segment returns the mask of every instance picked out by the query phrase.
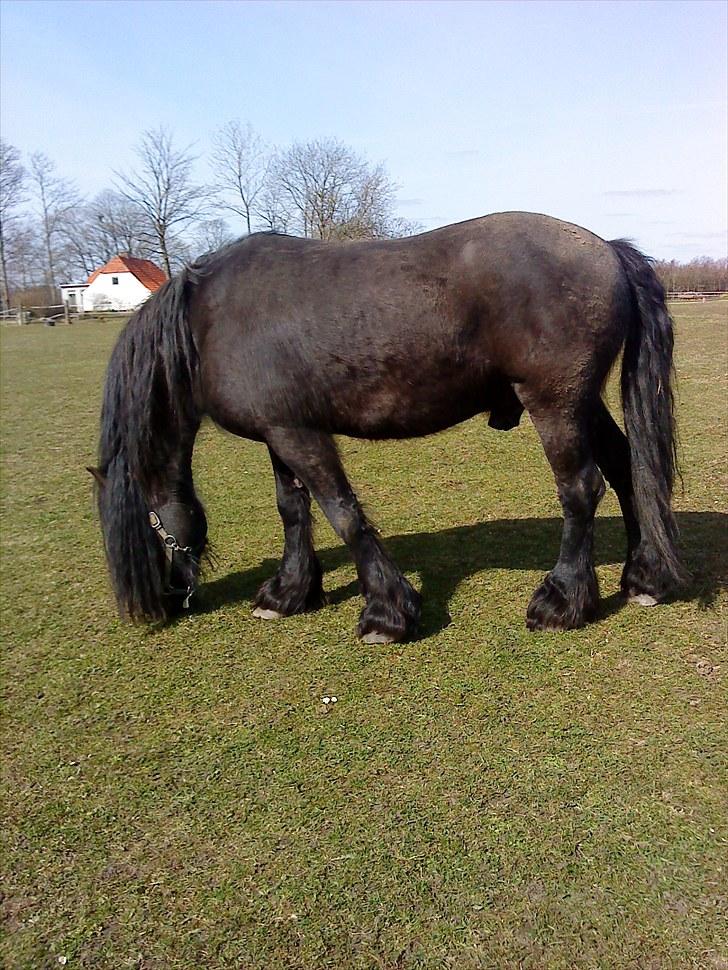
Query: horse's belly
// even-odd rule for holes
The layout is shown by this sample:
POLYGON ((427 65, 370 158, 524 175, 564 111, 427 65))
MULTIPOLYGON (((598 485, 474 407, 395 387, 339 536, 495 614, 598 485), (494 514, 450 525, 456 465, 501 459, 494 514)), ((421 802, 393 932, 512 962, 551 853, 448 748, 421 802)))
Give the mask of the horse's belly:
POLYGON ((377 439, 418 437, 438 432, 467 419, 487 409, 487 396, 483 387, 449 389, 444 393, 441 387, 436 395, 428 388, 400 384, 356 395, 350 400, 338 402, 331 430, 335 433, 356 437, 377 439))

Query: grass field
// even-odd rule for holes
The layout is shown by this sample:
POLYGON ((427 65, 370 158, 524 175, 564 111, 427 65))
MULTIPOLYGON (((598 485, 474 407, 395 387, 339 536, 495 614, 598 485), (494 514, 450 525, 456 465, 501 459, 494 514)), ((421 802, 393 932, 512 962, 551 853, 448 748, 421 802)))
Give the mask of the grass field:
POLYGON ((259 582, 272 572, 282 544, 265 449, 206 427, 197 446, 195 475, 207 508, 218 561, 193 614, 163 631, 127 627, 115 618, 85 465, 94 459, 101 381, 119 323, 7 329, 2 333, 2 578, 4 649, 4 932, 0 953, 9 968, 321 968, 728 968, 728 796, 726 700, 726 330, 728 302, 676 307, 684 492, 675 502, 695 584, 688 599, 652 610, 623 606, 616 595, 625 541, 613 493, 601 503, 596 556, 604 604, 598 623, 567 634, 527 634, 523 617, 532 590, 556 559, 561 521, 551 475, 530 422, 504 436, 477 419, 428 440, 398 443, 341 442, 350 473, 399 562, 425 596, 422 638, 406 645, 364 646, 353 635, 360 607, 353 569, 325 522, 316 528, 331 603, 319 613, 266 624, 250 617, 250 600, 259 582))

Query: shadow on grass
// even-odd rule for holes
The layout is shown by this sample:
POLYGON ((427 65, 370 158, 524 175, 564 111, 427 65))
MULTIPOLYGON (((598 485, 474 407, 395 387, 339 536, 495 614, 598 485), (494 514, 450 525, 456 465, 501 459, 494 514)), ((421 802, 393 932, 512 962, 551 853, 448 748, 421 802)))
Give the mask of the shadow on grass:
MULTIPOLYGON (((403 571, 419 573, 423 607, 420 637, 430 636, 450 624, 448 604, 459 584, 472 575, 485 570, 539 570, 545 572, 552 568, 558 555, 562 523, 561 518, 524 518, 492 521, 427 533, 397 535, 384 539, 387 549, 403 571)), ((728 515, 716 512, 684 512, 677 515, 687 563, 694 579, 681 598, 687 600, 697 600, 701 607, 708 608, 713 604, 719 591, 728 585, 728 515)), ((279 560, 270 558, 256 567, 219 578, 204 584, 199 609, 206 613, 226 604, 250 601, 262 582, 275 572, 279 560)), ((621 517, 599 517, 596 526, 595 559, 597 565, 620 564, 624 560, 626 543, 621 517)), ((342 545, 318 551, 325 573, 349 561, 348 552, 342 545)), ((335 605, 359 594, 358 584, 353 582, 328 592, 329 601, 335 605)), ((623 601, 617 591, 602 598, 599 619, 603 619, 621 608, 623 601)))

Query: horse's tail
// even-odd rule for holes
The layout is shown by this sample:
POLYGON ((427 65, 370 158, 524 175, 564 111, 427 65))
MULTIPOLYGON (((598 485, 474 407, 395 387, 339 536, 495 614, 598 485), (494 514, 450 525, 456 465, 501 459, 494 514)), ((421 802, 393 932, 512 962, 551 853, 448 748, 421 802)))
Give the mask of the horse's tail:
POLYGON ((649 259, 625 240, 617 240, 610 243, 619 258, 633 294, 635 311, 631 316, 624 349, 621 379, 621 388, 625 425, 630 447, 634 498, 640 527, 640 547, 637 552, 656 581, 656 592, 661 599, 685 582, 688 574, 682 563, 678 549, 678 529, 671 505, 672 492, 677 468, 676 433, 673 389, 673 324, 667 309, 664 290, 649 259))
POLYGON ((180 442, 193 441, 200 419, 194 400, 199 360, 187 316, 188 291, 195 278, 186 269, 159 289, 130 319, 119 338, 108 365, 102 409, 98 469, 93 470, 99 484, 98 505, 110 574, 121 614, 133 619, 161 620, 167 617, 164 594, 164 556, 161 543, 149 524, 150 502, 156 483, 163 481, 171 459, 179 453, 180 442))

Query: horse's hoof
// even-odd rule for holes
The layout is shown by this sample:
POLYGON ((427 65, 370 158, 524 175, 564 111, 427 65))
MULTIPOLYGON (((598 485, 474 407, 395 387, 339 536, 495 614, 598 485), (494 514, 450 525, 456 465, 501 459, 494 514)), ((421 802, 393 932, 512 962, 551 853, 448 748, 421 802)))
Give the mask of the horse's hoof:
POLYGON ((657 606, 658 602, 654 597, 647 593, 632 594, 628 598, 629 602, 645 607, 657 606))
POLYGON ((389 644, 395 642, 393 636, 380 632, 373 631, 363 635, 361 639, 363 643, 370 644, 389 644))
POLYGON ((279 619, 284 615, 276 611, 261 607, 256 607, 253 611, 252 615, 257 618, 268 620, 279 619))
POLYGON ((527 628, 532 631, 562 631, 580 628, 593 619, 597 611, 599 596, 595 573, 588 574, 569 589, 557 575, 552 572, 545 577, 542 583, 535 591, 527 608, 526 621, 527 628))

